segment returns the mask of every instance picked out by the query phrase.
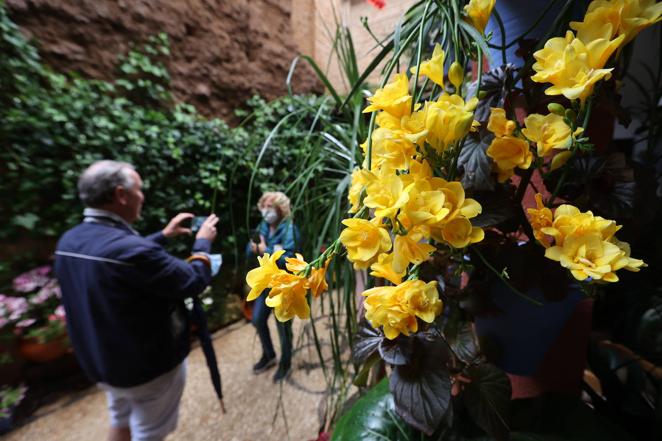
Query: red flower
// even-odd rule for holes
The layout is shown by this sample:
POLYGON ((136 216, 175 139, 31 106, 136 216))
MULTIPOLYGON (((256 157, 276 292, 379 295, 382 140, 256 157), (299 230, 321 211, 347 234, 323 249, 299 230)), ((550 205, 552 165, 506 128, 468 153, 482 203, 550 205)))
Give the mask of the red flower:
POLYGON ((385 0, 368 0, 368 2, 374 6, 376 8, 381 10, 382 9, 386 6, 386 4, 385 0))

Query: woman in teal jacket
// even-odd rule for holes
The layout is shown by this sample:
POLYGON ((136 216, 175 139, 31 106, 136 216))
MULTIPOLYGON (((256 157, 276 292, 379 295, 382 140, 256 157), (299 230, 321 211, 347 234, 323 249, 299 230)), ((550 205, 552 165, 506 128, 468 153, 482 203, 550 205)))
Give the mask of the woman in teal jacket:
MULTIPOLYGON (((257 205, 263 217, 263 221, 258 226, 256 231, 259 241, 250 242, 247 249, 247 257, 252 258, 267 253, 272 254, 280 250, 285 251, 277 263, 280 268, 285 269, 285 258, 294 257, 295 252, 299 251, 300 234, 298 229, 291 218, 290 200, 283 192, 267 192, 262 195, 257 205)), ((262 347, 262 355, 260 359, 253 367, 254 373, 258 374, 276 364, 276 357, 267 323, 271 310, 265 303, 269 290, 265 290, 255 301, 253 308, 252 323, 256 328, 262 347)), ((283 323, 277 321, 277 327, 280 339, 281 349, 281 356, 278 368, 273 378, 274 382, 282 381, 288 374, 291 368, 292 338, 291 321, 283 323)))

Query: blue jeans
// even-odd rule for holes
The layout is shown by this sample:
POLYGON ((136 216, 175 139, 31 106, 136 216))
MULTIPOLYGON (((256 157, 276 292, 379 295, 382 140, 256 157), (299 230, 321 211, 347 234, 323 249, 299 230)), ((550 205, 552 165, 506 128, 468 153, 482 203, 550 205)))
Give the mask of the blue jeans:
MULTIPOLYGON (((267 322, 272 310, 265 303, 268 293, 266 289, 254 302, 252 314, 252 323, 255 327, 262 346, 263 357, 273 358, 275 353, 271 339, 269 328, 267 322)), ((292 348, 292 336, 291 321, 284 323, 276 320, 277 328, 280 339, 281 355, 279 365, 284 368, 289 368, 291 364, 292 348)))

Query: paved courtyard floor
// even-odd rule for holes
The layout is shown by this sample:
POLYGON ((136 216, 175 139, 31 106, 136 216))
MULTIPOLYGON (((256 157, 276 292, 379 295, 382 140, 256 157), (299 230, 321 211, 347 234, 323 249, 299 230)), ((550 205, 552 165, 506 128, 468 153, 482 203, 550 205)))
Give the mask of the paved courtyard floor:
MULTIPOLYGON (((280 386, 271 382, 275 368, 256 376, 251 371, 253 363, 260 357, 260 346, 252 324, 242 321, 216 332, 213 337, 222 376, 226 414, 222 414, 210 381, 203 353, 198 346, 193 349, 188 359, 188 377, 182 400, 178 428, 166 440, 206 441, 249 441, 282 440, 303 441, 316 439, 326 399, 326 384, 312 340, 301 338, 304 322, 294 320, 295 351, 293 359, 293 371, 289 379, 280 386)), ((2 437, 9 441, 27 440, 70 441, 101 441, 106 439, 108 422, 105 394, 93 387, 73 396, 69 396, 37 412, 33 421, 2 437)), ((269 321, 273 340, 278 353, 278 338, 273 317, 269 321)))

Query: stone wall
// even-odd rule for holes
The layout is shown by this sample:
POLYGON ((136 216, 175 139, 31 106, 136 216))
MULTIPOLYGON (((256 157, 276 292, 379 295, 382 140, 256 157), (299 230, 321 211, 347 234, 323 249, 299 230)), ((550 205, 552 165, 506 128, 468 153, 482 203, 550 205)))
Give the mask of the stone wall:
MULTIPOLYGON (((287 93, 285 82, 291 62, 298 52, 295 38, 305 41, 300 32, 293 32, 292 21, 306 24, 299 8, 292 14, 292 0, 6 0, 9 14, 25 34, 37 40, 43 60, 60 72, 77 71, 88 77, 106 79, 113 77, 118 55, 126 53, 131 45, 159 32, 166 32, 170 38, 172 55, 169 61, 173 92, 176 99, 193 104, 203 113, 231 120, 234 108, 256 93, 270 99, 287 93)), ((303 65, 297 69, 293 83, 295 92, 322 91, 321 84, 310 69, 303 65)), ((299 24, 297 30, 307 32, 299 24)))

